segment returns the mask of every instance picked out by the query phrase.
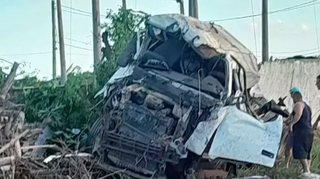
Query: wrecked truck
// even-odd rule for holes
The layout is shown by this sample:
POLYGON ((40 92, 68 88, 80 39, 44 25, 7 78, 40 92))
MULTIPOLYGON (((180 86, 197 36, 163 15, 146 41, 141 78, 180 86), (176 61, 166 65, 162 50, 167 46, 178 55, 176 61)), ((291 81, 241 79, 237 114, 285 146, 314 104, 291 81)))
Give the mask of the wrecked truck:
POLYGON ((258 164, 270 167, 274 165, 278 150, 282 132, 283 118, 280 114, 275 114, 266 122, 261 121, 249 104, 249 90, 259 82, 259 76, 256 56, 227 31, 217 24, 203 22, 191 17, 187 17, 179 14, 151 15, 146 19, 145 28, 137 32, 121 54, 117 62, 119 68, 101 91, 97 95, 104 94, 105 100, 101 118, 93 125, 90 135, 90 141, 93 145, 92 152, 108 165, 129 171, 142 178, 148 177, 159 178, 172 178, 176 179, 194 177, 198 171, 207 169, 234 170, 235 164, 242 163, 258 164))

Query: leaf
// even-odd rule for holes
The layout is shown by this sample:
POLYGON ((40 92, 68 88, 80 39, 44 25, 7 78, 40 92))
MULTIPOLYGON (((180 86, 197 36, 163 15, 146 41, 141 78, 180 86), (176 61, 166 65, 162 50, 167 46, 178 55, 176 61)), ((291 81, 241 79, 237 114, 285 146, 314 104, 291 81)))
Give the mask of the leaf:
MULTIPOLYGON (((78 144, 73 138, 82 138, 82 136, 77 136, 72 133, 71 129, 75 128, 81 131, 91 125, 94 121, 89 119, 97 119, 100 113, 100 109, 101 105, 96 105, 101 99, 92 98, 99 89, 93 89, 93 81, 94 77, 91 72, 82 72, 79 66, 72 67, 68 68, 67 81, 64 87, 60 87, 60 81, 59 77, 49 80, 39 79, 34 75, 38 73, 36 69, 34 73, 24 74, 23 78, 15 81, 13 86, 18 87, 34 87, 34 89, 23 89, 19 95, 19 103, 25 104, 25 113, 27 122, 41 122, 49 116, 52 121, 51 125, 55 130, 53 142, 55 139, 62 138, 71 144, 78 144), (95 106, 98 106, 91 110, 89 109, 95 106)), ((108 40, 110 41, 112 54, 110 59, 100 62, 97 67, 96 75, 99 88, 102 88, 115 71, 117 67, 116 63, 117 59, 129 41, 133 37, 134 31, 141 29, 143 27, 146 14, 139 12, 135 12, 131 10, 120 10, 116 12, 107 9, 106 23, 102 25, 103 29, 108 30, 109 34, 108 40)), ((0 82, 6 75, 0 67, 0 82)))
POLYGON ((56 131, 55 130, 54 135, 61 135, 65 132, 61 131, 56 131))

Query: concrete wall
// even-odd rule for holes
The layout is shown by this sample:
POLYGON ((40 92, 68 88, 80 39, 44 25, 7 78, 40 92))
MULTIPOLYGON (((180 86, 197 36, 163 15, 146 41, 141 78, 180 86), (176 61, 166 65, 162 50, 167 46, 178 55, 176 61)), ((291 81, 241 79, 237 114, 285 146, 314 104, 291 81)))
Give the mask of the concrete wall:
POLYGON ((303 96, 307 99, 312 109, 313 116, 315 116, 313 120, 319 115, 319 92, 315 85, 316 81, 316 77, 320 74, 320 59, 301 59, 297 60, 291 59, 272 62, 268 62, 263 64, 260 69, 261 77, 259 84, 260 89, 264 94, 267 99, 274 99, 276 102, 279 97, 287 96, 287 99, 285 101, 288 108, 291 112, 292 104, 292 100, 289 93, 290 88, 294 86, 300 88, 302 91, 303 96))

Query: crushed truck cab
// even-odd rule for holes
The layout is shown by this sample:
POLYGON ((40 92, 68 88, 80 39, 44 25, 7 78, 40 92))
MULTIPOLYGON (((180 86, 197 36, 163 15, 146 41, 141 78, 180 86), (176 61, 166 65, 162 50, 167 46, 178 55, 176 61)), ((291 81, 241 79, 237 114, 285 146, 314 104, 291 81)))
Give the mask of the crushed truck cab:
POLYGON ((250 163, 273 167, 278 151, 282 133, 282 115, 274 114, 268 122, 262 122, 249 103, 249 90, 259 82, 259 76, 256 57, 243 45, 228 32, 220 26, 215 24, 202 22, 196 19, 178 14, 167 14, 147 17, 144 30, 137 32, 125 49, 118 60, 118 69, 104 87, 97 95, 103 94, 106 99, 101 119, 97 121, 94 127, 94 145, 93 152, 107 163, 118 168, 125 168, 142 176, 152 176, 156 178, 184 178, 191 175, 195 175, 196 171, 206 168, 213 169, 211 163, 218 167, 219 161, 250 163))

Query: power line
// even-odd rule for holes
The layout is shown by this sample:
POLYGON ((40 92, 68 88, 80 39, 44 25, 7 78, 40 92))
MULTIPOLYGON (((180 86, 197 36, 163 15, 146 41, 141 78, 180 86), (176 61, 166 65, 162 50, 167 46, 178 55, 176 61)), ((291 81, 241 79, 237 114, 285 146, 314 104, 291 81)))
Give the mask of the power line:
POLYGON ((21 56, 36 55, 50 54, 53 52, 36 52, 34 53, 27 53, 13 54, 0 54, 0 56, 21 56))
MULTIPOLYGON (((256 34, 255 21, 255 17, 253 16, 252 17, 253 28, 254 34, 253 33, 254 38, 255 48, 256 56, 258 52, 256 51, 258 51, 257 48, 257 39, 256 34)), ((251 0, 251 7, 252 15, 255 15, 254 14, 253 0, 251 0)))
MULTIPOLYGON (((0 61, 8 63, 12 65, 15 63, 9 61, 2 58, 0 58, 0 61)), ((20 65, 18 68, 21 69, 22 69, 20 65)))
MULTIPOLYGON (((277 13, 290 11, 299 9, 307 7, 318 4, 320 4, 320 2, 316 2, 319 0, 312 0, 310 1, 298 4, 280 9, 272 11, 269 11, 268 15, 269 14, 273 14, 277 13)), ((254 17, 261 16, 261 13, 257 14, 254 14, 242 16, 233 17, 229 18, 225 18, 213 20, 207 21, 208 22, 219 22, 224 21, 237 20, 250 18, 254 17)), ((78 15, 86 16, 88 17, 92 17, 92 13, 90 12, 75 8, 63 5, 62 6, 62 7, 73 10, 72 12, 64 10, 62 11, 65 12, 72 13, 78 15)), ((106 15, 99 15, 102 17, 106 17, 106 15)))
POLYGON ((67 46, 75 48, 89 51, 94 51, 91 49, 85 48, 76 46, 69 44, 64 44, 67 46))
MULTIPOLYGON (((312 49, 299 50, 293 51, 274 51, 269 53, 276 54, 283 54, 298 53, 309 52, 306 54, 310 54, 319 52, 317 47, 312 49)), ((0 56, 21 56, 38 55, 50 54, 53 52, 33 52, 31 53, 26 53, 10 54, 0 54, 0 56)), ((92 51, 92 49, 84 48, 85 47, 80 47, 72 45, 71 46, 71 48, 72 47, 89 51, 92 51)), ((79 55, 89 55, 87 54, 70 53, 69 53, 66 54, 79 55)), ((69 44, 65 44, 66 46, 70 46, 70 45, 69 44)), ((256 52, 260 52, 262 51, 258 51, 256 52)))
MULTIPOLYGON (((313 0, 311 1, 307 1, 309 2, 302 3, 295 5, 280 9, 272 11, 269 11, 268 15, 269 14, 273 14, 277 13, 290 11, 307 7, 314 5, 319 4, 320 2, 315 2, 319 0, 313 0)), ((258 16, 261 16, 261 13, 257 14, 249 15, 235 17, 219 19, 208 21, 209 22, 218 22, 225 21, 236 20, 245 19, 258 16)))
MULTIPOLYGON (((318 49, 317 48, 313 48, 313 49, 300 50, 292 51, 274 51, 269 53, 276 54, 285 54, 296 53, 300 53, 307 52, 312 53, 312 51, 318 52, 318 49)), ((257 51, 260 52, 262 51, 257 51)))
POLYGON ((81 43, 87 45, 91 43, 92 41, 87 42, 83 41, 81 41, 74 39, 66 37, 64 38, 67 39, 71 41, 81 43))
POLYGON ((289 51, 275 51, 270 53, 276 53, 274 54, 279 53, 277 54, 284 53, 298 53, 305 52, 318 51, 318 48, 314 48, 310 49, 301 50, 289 51))
MULTIPOLYGON (((72 12, 73 14, 81 15, 85 16, 92 17, 92 13, 90 12, 75 8, 63 5, 61 6, 63 7, 71 10, 78 11, 76 12, 72 12)), ((99 15, 102 17, 106 17, 106 15, 99 15)), ((63 11, 65 12, 72 13, 70 12, 72 11, 63 11)))
MULTIPOLYGON (((12 54, 0 54, 0 56, 25 56, 40 55, 50 54, 53 52, 36 52, 34 53, 28 53, 12 54)), ((65 53, 68 54, 75 55, 86 56, 90 55, 91 57, 91 54, 87 54, 75 53, 65 53)), ((4 61, 5 60, 0 58, 0 60, 4 61)))
MULTIPOLYGON (((316 6, 314 5, 313 7, 314 13, 315 27, 316 35, 317 39, 316 37, 317 43, 318 52, 320 49, 319 42, 318 27, 317 17, 316 10, 316 6)), ((317 0, 313 0, 315 1, 317 0)))
MULTIPOLYGON (((72 44, 72 10, 71 8, 70 10, 70 40, 69 38, 70 42, 68 43, 72 44)), ((71 45, 69 49, 70 53, 69 58, 69 62, 71 65, 71 57, 72 49, 71 45)), ((70 0, 70 7, 72 8, 72 0, 70 0)))
POLYGON ((83 10, 71 7, 63 5, 62 6, 62 7, 67 8, 72 10, 77 11, 82 13, 91 15, 92 13, 87 11, 83 11, 83 10))
MULTIPOLYGON (((89 17, 91 17, 91 15, 83 14, 75 12, 72 12, 72 14, 84 16, 89 17)), ((70 13, 70 11, 64 10, 61 11, 65 12, 70 13)))
MULTIPOLYGON (((315 5, 320 3, 320 2, 316 2, 319 0, 314 0, 303 3, 302 3, 288 7, 272 11, 271 11, 267 14, 271 14, 289 11, 299 9, 306 7, 313 6, 315 7, 315 5)), ((69 11, 62 10, 65 12, 91 17, 92 13, 71 7, 66 6, 62 5, 62 7, 74 10, 74 11, 69 11), (76 11, 78 12, 73 12, 76 11)), ((253 18, 261 15, 261 13, 259 14, 255 14, 230 18, 226 18, 222 19, 214 20, 216 22, 221 21, 225 21, 242 19, 249 18, 253 18)), ((296 51, 288 52, 269 52, 274 54, 293 53, 297 53, 311 51, 315 51, 316 49, 316 52, 307 53, 310 54, 318 53, 319 51, 319 39, 317 40, 318 48, 305 50, 296 51)), ((35 53, 31 53, 11 54, 0 54, 0 56, 19 56, 36 55, 51 54, 51 52, 37 52, 35 53)), ((92 51, 92 49, 85 48, 76 46, 70 44, 66 44, 64 45, 79 49, 90 51, 92 51)), ((80 43, 89 44, 85 42, 73 39, 71 40, 76 42, 76 41, 80 43)), ((99 16, 105 17, 105 15, 101 15, 99 16)), ((315 19, 316 23, 318 21, 315 19)), ((318 36, 317 34, 317 38, 319 38, 318 36)), ((67 38, 70 39, 72 38, 67 38)), ((67 53, 70 54, 72 53, 67 53)), ((78 54, 81 55, 83 54, 78 54)), ((308 54, 303 54, 306 55, 308 54)), ((315 17, 316 18, 316 14, 315 17)))
MULTIPOLYGON (((50 54, 53 52, 33 52, 31 53, 25 53, 9 54, 0 54, 0 56, 25 56, 40 55, 50 54)), ((64 44, 67 46, 79 49, 87 50, 88 51, 92 51, 92 49, 85 48, 72 45, 68 44, 64 44)), ((70 54, 75 55, 75 53, 67 53, 70 54)))
MULTIPOLYGON (((73 45, 69 44, 65 44, 63 45, 75 48, 89 51, 94 51, 91 49, 86 48, 73 45)), ((58 41, 57 43, 59 43, 58 41)))
POLYGON ((2 58, 0 58, 0 61, 7 62, 5 63, 13 64, 13 63, 9 61, 2 58))
POLYGON ((92 54, 88 54, 74 53, 65 53, 68 54, 82 56, 92 56, 92 54))

